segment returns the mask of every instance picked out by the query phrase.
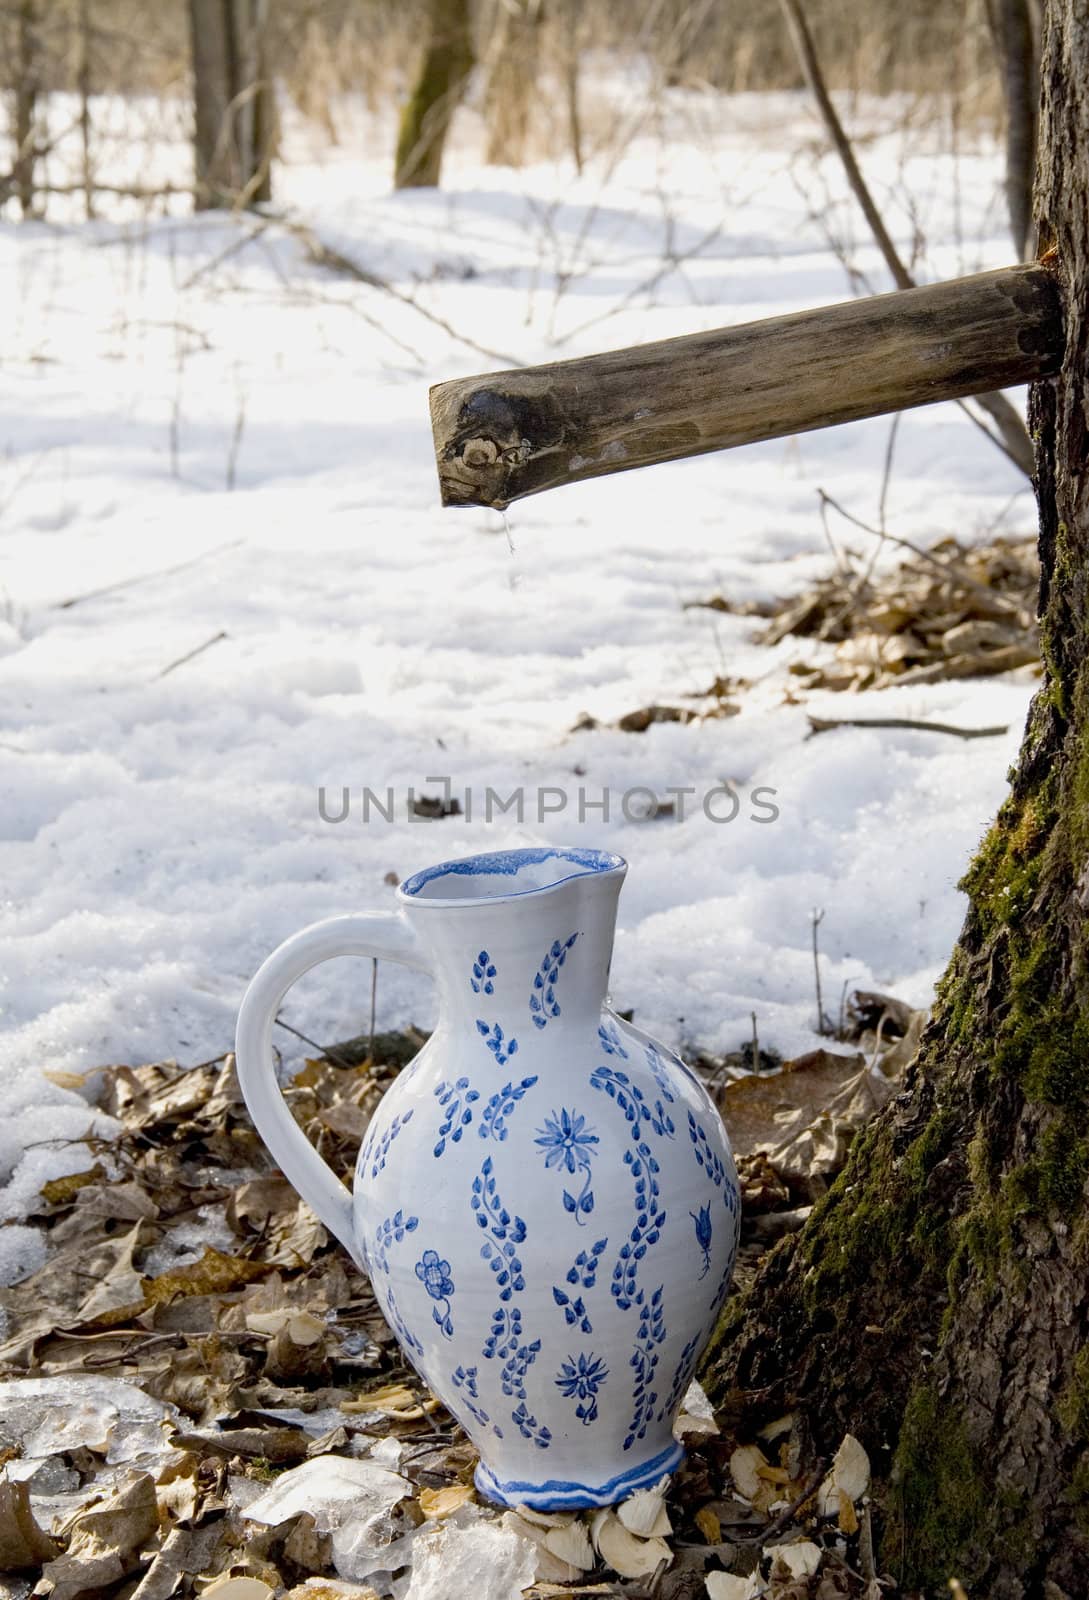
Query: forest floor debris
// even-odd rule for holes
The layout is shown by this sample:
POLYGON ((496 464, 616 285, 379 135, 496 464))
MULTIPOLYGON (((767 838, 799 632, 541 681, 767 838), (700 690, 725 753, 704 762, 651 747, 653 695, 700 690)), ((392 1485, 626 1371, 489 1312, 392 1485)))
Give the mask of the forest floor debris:
MULTIPOLYGON (((691 1452, 676 1478, 604 1512, 503 1512, 476 1499, 472 1445, 404 1362, 368 1288, 270 1162, 248 1122, 230 1056, 186 1071, 169 1061, 96 1074, 96 1101, 121 1128, 117 1138, 89 1141, 85 1170, 46 1183, 31 1220, 47 1237, 46 1265, 0 1294, 7 1330, 0 1352, 0 1595, 55 1600, 167 1600, 215 1591, 218 1600, 354 1600, 563 1595, 819 1597, 877 1595, 857 1574, 869 1466, 849 1439, 828 1468, 804 1462, 789 1418, 755 1445, 723 1439, 698 1384, 691 1388, 677 1425, 691 1452)), ((752 1266, 774 1232, 769 1217, 797 1227, 836 1169, 855 1130, 894 1087, 922 1018, 886 996, 858 994, 847 1009, 858 1053, 818 1052, 751 1077, 722 1062, 703 1065, 735 1134, 745 1194, 744 1256, 752 1266)), ((291 1110, 334 1167, 347 1178, 374 1105, 421 1037, 380 1039, 382 1065, 374 1065, 356 1039, 308 1061, 285 1090, 291 1110)))
POLYGON ((766 620, 759 642, 773 647, 788 638, 813 640, 836 646, 832 660, 796 660, 790 668, 796 690, 863 690, 937 682, 946 679, 986 677, 1035 664, 1040 656, 1035 616, 1039 569, 1035 539, 1000 538, 971 547, 948 535, 928 550, 873 528, 878 544, 868 558, 840 548, 835 569, 801 594, 783 602, 736 605, 721 594, 698 604, 712 610, 753 616, 766 620), (907 548, 907 558, 894 567, 877 569, 874 558, 885 541, 907 548))

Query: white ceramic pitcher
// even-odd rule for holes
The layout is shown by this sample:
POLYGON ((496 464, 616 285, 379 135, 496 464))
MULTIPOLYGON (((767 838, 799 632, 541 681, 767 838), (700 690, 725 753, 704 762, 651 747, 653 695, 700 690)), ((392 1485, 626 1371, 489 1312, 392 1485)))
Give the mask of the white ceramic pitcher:
POLYGON ((532 848, 447 862, 416 873, 397 890, 397 910, 338 916, 300 931, 269 957, 247 990, 237 1024, 237 1064, 241 1087, 256 1126, 284 1173, 372 1280, 377 1300, 410 1362, 479 1447, 478 1487, 492 1501, 550 1509, 611 1504, 672 1470, 683 1456, 670 1427, 728 1289, 739 1227, 738 1187, 726 1131, 703 1085, 671 1051, 610 1011, 605 1002, 617 903, 627 864, 617 855, 585 849, 532 848), (377 1107, 358 1158, 353 1195, 335 1177, 291 1117, 277 1086, 270 1040, 274 1018, 292 982, 324 959, 352 954, 395 960, 432 975, 440 989, 438 1028, 377 1107))

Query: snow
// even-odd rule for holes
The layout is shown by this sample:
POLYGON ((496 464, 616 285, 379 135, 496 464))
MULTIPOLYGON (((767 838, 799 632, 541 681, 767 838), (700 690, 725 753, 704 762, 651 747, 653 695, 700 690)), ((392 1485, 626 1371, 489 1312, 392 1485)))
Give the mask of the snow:
MULTIPOLYGON (((801 96, 668 95, 640 123, 633 85, 599 81, 594 92, 636 126, 618 160, 603 152, 579 180, 562 159, 514 172, 481 165, 478 119, 462 112, 442 192, 388 192, 389 119, 345 115, 336 151, 289 118, 278 202, 322 239, 392 282, 401 300, 314 266, 299 230, 208 215, 0 225, 0 293, 8 310, 0 484, 0 787, 0 1058, 6 1113, 0 1144, 3 1217, 23 1216, 44 1178, 89 1164, 78 1139, 92 1121, 77 1078, 111 1061, 210 1060, 228 1048, 245 982, 273 945, 311 919, 392 901, 388 878, 452 856, 546 840, 605 845, 630 859, 613 970, 614 1002, 672 1043, 735 1049, 757 1015, 761 1042, 792 1054, 815 1044, 811 912, 820 907, 825 1006, 855 983, 926 1004, 964 914, 956 881, 1002 793, 1032 687, 1026 676, 919 686, 850 698, 849 713, 1009 726, 1008 736, 968 744, 910 731, 847 730, 807 742, 806 713, 845 715, 842 695, 784 704, 790 661, 819 658, 819 645, 757 646, 751 620, 683 606, 716 593, 756 600, 800 591, 832 560, 817 511, 819 485, 863 519, 875 518, 890 422, 878 420, 567 488, 498 514, 439 508, 427 410, 427 385, 509 360, 540 361, 797 309, 856 292, 844 262, 878 289, 888 281, 801 96), (582 711, 605 721, 652 702, 681 703, 724 672, 753 680, 736 718, 631 734, 570 730, 582 711), (625 790, 693 787, 684 819, 629 820, 620 803, 625 790), (440 793, 446 777, 473 819, 409 820, 408 791, 440 793), (743 802, 734 822, 711 822, 700 801, 729 778, 743 802), (526 791, 525 817, 483 815, 487 788, 526 791), (396 798, 395 820, 360 818, 365 787, 396 798), (751 821, 750 792, 774 789, 775 822, 751 821), (353 809, 341 824, 318 816, 319 786, 332 816, 347 785, 353 809)), ((877 101, 850 109, 868 132, 864 161, 896 235, 926 278, 1007 262, 1000 154, 982 134, 947 149, 944 128, 877 101)), ((1032 528, 1030 488, 952 405, 903 417, 888 490, 888 527, 923 544, 1032 528)), ((370 965, 334 963, 297 985, 284 1016, 308 1037, 329 1043, 367 1027, 370 965)), ((424 979, 384 964, 378 983, 378 1026, 433 1025, 435 1003, 424 979)), ((143 150, 140 177, 185 171, 177 145, 143 150)), ((833 537, 867 551, 866 536, 842 526, 833 537)), ((291 1059, 307 1049, 286 1032, 277 1041, 291 1059)))

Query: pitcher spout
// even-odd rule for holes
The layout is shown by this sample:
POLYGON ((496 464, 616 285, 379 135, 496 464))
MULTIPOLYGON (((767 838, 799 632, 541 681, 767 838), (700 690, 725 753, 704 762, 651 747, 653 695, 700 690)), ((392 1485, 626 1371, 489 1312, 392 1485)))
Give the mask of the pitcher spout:
POLYGON ((539 847, 484 854, 443 863, 415 873, 399 887, 398 898, 421 944, 430 954, 440 991, 440 1026, 462 1026, 466 1020, 487 1038, 500 1063, 516 1051, 519 1037, 586 1023, 599 1015, 605 1000, 619 894, 628 865, 620 855, 584 848, 539 847), (499 961, 505 968, 499 984, 499 961))

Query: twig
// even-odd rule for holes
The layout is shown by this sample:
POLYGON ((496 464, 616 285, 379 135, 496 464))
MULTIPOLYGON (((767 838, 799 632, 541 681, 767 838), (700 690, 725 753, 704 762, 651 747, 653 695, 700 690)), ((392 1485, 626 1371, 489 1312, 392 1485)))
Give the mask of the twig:
POLYGON ((376 1032, 376 1006, 377 996, 378 962, 377 958, 372 958, 372 970, 370 1008, 370 1019, 368 1049, 368 1061, 373 1064, 376 1032))
POLYGON ((182 665, 200 655, 217 643, 228 638, 229 634, 225 630, 221 630, 210 638, 181 657, 173 661, 157 674, 157 678, 161 679, 182 665))
POLYGON ((766 1541, 784 1528, 814 1494, 824 1478, 825 1464, 821 1461, 813 1474, 809 1477, 803 1490, 793 1503, 778 1514, 774 1520, 753 1533, 739 1535, 734 1542, 741 1544, 748 1544, 766 1541))
POLYGON ((340 273, 389 296, 438 327, 450 337, 487 358, 515 368, 526 364, 518 359, 480 344, 461 332, 444 318, 422 306, 417 300, 399 290, 388 280, 362 267, 350 257, 321 239, 308 224, 281 213, 270 214, 270 219, 280 225, 288 234, 301 240, 305 244, 313 264, 340 273))
POLYGON ((240 538, 173 566, 138 575, 79 594, 68 599, 54 604, 54 609, 69 609, 86 600, 100 597, 117 592, 156 578, 170 576, 193 567, 208 558, 237 547, 246 541, 240 538))
POLYGON ((848 511, 821 487, 817 491, 822 508, 827 505, 859 529, 904 549, 932 565, 962 587, 976 594, 987 606, 1011 613, 1021 618, 1023 610, 1017 603, 979 583, 955 564, 944 560, 906 538, 872 526, 848 511))
POLYGON ((826 1031, 822 995, 819 954, 819 946, 818 929, 825 916, 824 910, 814 908, 811 914, 812 940, 817 1010, 817 1033, 823 1037, 826 1031))
POLYGON ((233 491, 236 485, 236 476, 238 459, 245 423, 245 393, 240 388, 238 398, 238 407, 228 453, 226 472, 226 490, 233 491))
POLYGON ((318 1051, 320 1055, 344 1067, 349 1067, 353 1065, 348 1059, 340 1055, 334 1046, 325 1047, 307 1036, 296 1028, 277 1017, 275 1021, 277 1025, 314 1049, 318 1051))
POLYGON ((949 735, 965 739, 997 737, 1008 733, 1009 725, 999 725, 977 728, 966 728, 949 724, 904 718, 858 718, 826 719, 809 715, 810 731, 808 737, 843 727, 903 729, 949 735))
MULTIPOLYGON (((801 0, 780 0, 803 75, 815 99, 827 135, 841 161, 849 185, 864 215, 875 242, 898 289, 906 290, 916 286, 915 280, 900 256, 885 225, 854 154, 853 148, 830 96, 801 0)), ((962 400, 957 402, 967 414, 1026 476, 1032 477, 1034 462, 1033 447, 1026 428, 1014 407, 1003 394, 982 394, 972 398, 991 418, 999 432, 997 437, 974 417, 962 400)))

